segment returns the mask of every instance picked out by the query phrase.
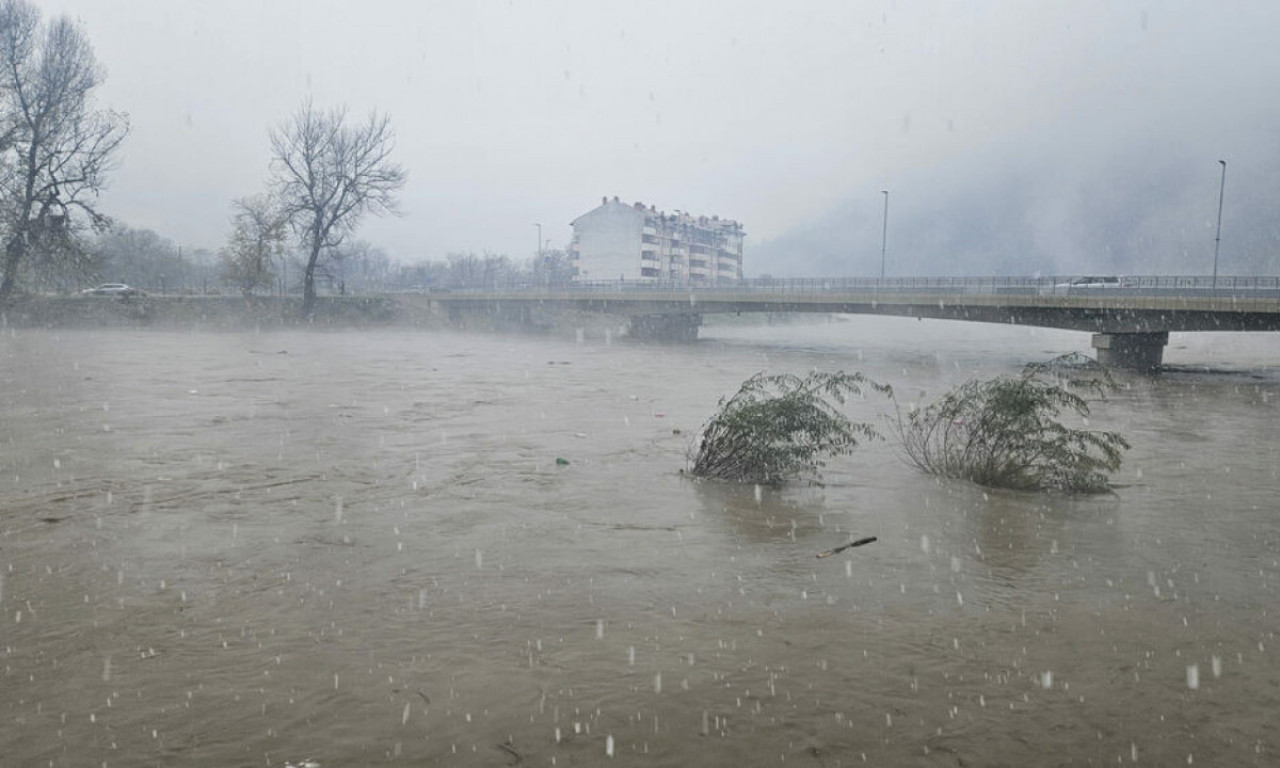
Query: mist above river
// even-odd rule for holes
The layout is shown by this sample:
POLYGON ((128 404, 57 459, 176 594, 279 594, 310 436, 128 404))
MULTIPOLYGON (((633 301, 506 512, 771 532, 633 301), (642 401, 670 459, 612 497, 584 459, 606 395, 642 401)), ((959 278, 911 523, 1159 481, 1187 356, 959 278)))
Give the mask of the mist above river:
MULTIPOLYGON (((760 489, 693 482, 681 475, 686 447, 719 401, 753 373, 846 369, 893 385, 904 401, 935 397, 970 377, 998 375, 1088 345, 1087 333, 855 316, 828 323, 705 327, 697 345, 644 346, 585 332, 580 340, 404 331, 242 333, 8 331, 0 339, 0 762, 18 765, 282 765, 309 757, 327 768, 379 762, 442 765, 788 765, 1019 765, 1107 763, 1271 765, 1279 748, 1269 720, 1280 704, 1272 609, 1280 563, 1278 399, 1275 334, 1172 334, 1161 377, 1123 376, 1121 391, 1094 406, 1092 426, 1121 431, 1133 444, 1111 495, 1083 498, 999 492, 922 476, 901 461, 890 442, 870 442, 827 466, 825 488, 760 489), (863 535, 879 541, 823 560, 813 555, 863 535)), ((878 421, 892 406, 873 396, 850 407, 853 418, 878 421)))

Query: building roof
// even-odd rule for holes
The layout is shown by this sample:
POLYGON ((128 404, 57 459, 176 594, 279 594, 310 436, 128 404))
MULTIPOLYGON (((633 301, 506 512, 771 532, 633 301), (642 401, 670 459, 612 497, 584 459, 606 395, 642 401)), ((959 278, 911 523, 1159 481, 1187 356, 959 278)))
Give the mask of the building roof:
POLYGON ((611 199, 604 196, 601 205, 581 215, 569 223, 574 227, 585 218, 601 210, 612 206, 629 209, 650 216, 659 217, 665 222, 678 225, 718 230, 732 230, 741 233, 743 227, 739 222, 717 216, 697 216, 678 210, 671 214, 658 210, 652 205, 646 206, 638 201, 633 204, 622 203, 616 195, 611 199))

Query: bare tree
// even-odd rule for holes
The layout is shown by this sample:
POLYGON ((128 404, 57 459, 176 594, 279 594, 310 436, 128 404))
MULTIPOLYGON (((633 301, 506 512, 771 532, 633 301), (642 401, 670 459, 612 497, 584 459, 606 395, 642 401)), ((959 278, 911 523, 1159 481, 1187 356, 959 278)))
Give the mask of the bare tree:
POLYGON ((128 133, 127 118, 116 112, 91 110, 92 93, 106 77, 81 29, 65 16, 43 22, 40 11, 27 0, 0 0, 0 234, 4 245, 0 298, 1 305, 13 294, 24 261, 33 254, 46 260, 63 259, 73 263, 81 250, 75 235, 80 219, 99 229, 109 223, 96 206, 96 195, 102 188, 114 154, 128 133))
POLYGON ((563 250, 547 250, 531 261, 529 268, 533 284, 541 286, 559 286, 571 283, 574 272, 574 265, 567 252, 563 250))
POLYGON ((389 159, 395 142, 388 117, 371 113, 364 125, 347 126, 345 108, 320 112, 308 100, 287 123, 271 133, 273 176, 271 187, 300 241, 305 255, 303 317, 310 315, 314 306, 316 269, 324 249, 340 246, 346 236, 355 229, 365 214, 396 213, 395 193, 403 186, 407 172, 389 159))
POLYGON ((480 257, 473 253, 451 253, 447 255, 448 261, 448 286, 452 288, 470 288, 483 286, 483 263, 480 257))
POLYGON ((337 283, 341 293, 356 292, 367 293, 382 286, 390 267, 390 259, 383 251, 365 240, 352 240, 332 249, 328 249, 317 269, 317 275, 327 277, 331 284, 337 283))
POLYGON ((268 194, 234 200, 233 229, 228 245, 220 252, 221 272, 223 279, 237 287, 246 298, 256 289, 270 285, 275 273, 273 267, 275 258, 283 256, 286 238, 287 218, 273 199, 268 194))

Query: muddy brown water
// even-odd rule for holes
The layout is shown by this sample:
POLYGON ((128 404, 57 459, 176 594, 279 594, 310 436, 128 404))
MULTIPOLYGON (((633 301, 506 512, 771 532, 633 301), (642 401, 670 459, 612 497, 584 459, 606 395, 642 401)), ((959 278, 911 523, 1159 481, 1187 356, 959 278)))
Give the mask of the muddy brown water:
MULTIPOLYGON (((1175 336, 1166 357, 1177 368, 1159 378, 1125 377, 1123 391, 1095 407, 1093 424, 1122 430, 1133 444, 1113 495, 1081 499, 997 492, 923 477, 899 460, 890 443, 870 443, 827 467, 825 488, 774 491, 693 483, 679 474, 688 442, 720 398, 757 370, 857 369, 913 398, 1087 345, 1085 334, 857 317, 840 323, 706 330, 696 346, 639 346, 586 333, 576 339, 390 331, 215 334, 6 330, 0 340, 0 766, 281 766, 310 758, 324 768, 371 765, 1010 765, 1277 765, 1280 759, 1276 597, 1280 574, 1280 353, 1277 336, 1175 336), (879 541, 823 560, 814 554, 868 534, 879 541)), ((874 420, 886 404, 871 396, 852 413, 874 420)))

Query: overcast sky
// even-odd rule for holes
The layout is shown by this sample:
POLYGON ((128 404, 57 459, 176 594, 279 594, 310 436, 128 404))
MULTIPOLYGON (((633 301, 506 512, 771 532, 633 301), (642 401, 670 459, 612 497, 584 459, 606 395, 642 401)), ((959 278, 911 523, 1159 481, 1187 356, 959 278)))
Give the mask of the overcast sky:
POLYGON ((268 133, 310 96, 318 106, 347 105, 356 117, 374 108, 390 115, 397 134, 396 158, 409 169, 400 219, 369 220, 359 233, 399 259, 443 258, 447 252, 489 250, 524 259, 535 251, 537 222, 554 248, 565 245, 570 221, 608 196, 743 221, 751 244, 777 237, 840 205, 881 206, 880 190, 1014 140, 1079 132, 1104 157, 1112 130, 1127 141, 1147 130, 1215 173, 1216 161, 1248 132, 1275 137, 1274 126, 1258 126, 1258 114, 1280 99, 1280 2, 1128 2, 1124 0, 905 2, 883 0, 640 2, 454 2, 315 0, 43 0, 46 14, 64 12, 82 22, 108 75, 99 102, 129 114, 132 130, 104 206, 124 224, 152 229, 187 246, 218 248, 227 237, 230 200, 261 191, 268 173, 268 133))

